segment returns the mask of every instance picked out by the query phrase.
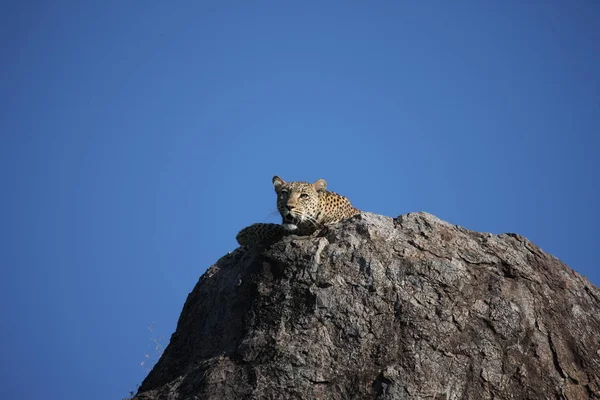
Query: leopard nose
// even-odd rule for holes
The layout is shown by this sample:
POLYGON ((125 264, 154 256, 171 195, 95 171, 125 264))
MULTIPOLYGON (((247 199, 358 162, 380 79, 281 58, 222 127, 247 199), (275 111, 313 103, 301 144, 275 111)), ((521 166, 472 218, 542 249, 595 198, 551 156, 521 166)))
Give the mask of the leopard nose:
POLYGON ((286 207, 288 211, 291 211, 294 207, 294 205, 287 204, 286 207))

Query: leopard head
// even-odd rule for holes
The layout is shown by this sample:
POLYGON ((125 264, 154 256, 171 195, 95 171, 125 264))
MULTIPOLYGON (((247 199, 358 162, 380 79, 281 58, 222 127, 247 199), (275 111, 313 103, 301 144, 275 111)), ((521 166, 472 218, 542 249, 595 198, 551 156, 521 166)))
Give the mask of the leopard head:
POLYGON ((283 219, 283 222, 287 224, 307 224, 316 225, 318 220, 320 196, 326 191, 326 180, 320 179, 313 183, 303 182, 286 182, 278 176, 274 176, 272 180, 277 197, 277 207, 283 219))

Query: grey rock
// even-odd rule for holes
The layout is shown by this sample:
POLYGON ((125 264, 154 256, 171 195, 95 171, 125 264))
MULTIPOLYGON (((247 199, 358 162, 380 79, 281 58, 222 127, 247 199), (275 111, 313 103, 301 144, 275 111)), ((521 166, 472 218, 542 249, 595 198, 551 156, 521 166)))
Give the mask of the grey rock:
POLYGON ((310 237, 289 236, 265 249, 239 249, 225 256, 205 272, 186 301, 176 331, 162 357, 141 385, 136 399, 471 399, 600 399, 600 290, 560 261, 517 234, 496 235, 470 231, 425 213, 411 213, 394 219, 365 212, 310 237))

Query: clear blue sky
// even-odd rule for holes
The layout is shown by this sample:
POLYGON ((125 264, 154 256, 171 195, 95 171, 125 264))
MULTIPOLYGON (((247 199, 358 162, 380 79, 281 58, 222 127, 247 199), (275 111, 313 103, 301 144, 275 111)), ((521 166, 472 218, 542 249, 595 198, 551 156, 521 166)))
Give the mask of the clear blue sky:
POLYGON ((234 247, 237 230, 253 222, 278 221, 270 178, 276 173, 287 180, 328 180, 330 189, 348 196, 361 209, 390 216, 421 210, 476 231, 521 233, 598 284, 600 97, 600 5, 599 1, 472 1, 417 2, 285 1, 185 1, 4 2, 0 16, 0 185, 1 338, 0 399, 121 399, 147 375, 141 364, 154 336, 171 336, 186 297, 206 268, 234 247))

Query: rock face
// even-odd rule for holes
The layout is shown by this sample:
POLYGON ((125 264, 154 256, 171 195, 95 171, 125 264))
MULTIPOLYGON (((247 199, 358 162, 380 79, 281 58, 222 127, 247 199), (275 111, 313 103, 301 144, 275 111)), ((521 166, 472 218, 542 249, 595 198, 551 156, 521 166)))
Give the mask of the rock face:
POLYGON ((494 235, 469 231, 425 213, 412 213, 394 219, 364 212, 314 237, 288 237, 264 250, 239 249, 223 257, 205 273, 187 299, 176 329, 164 354, 141 386, 135 399, 564 399, 600 399, 600 290, 558 260, 517 234, 494 235))

